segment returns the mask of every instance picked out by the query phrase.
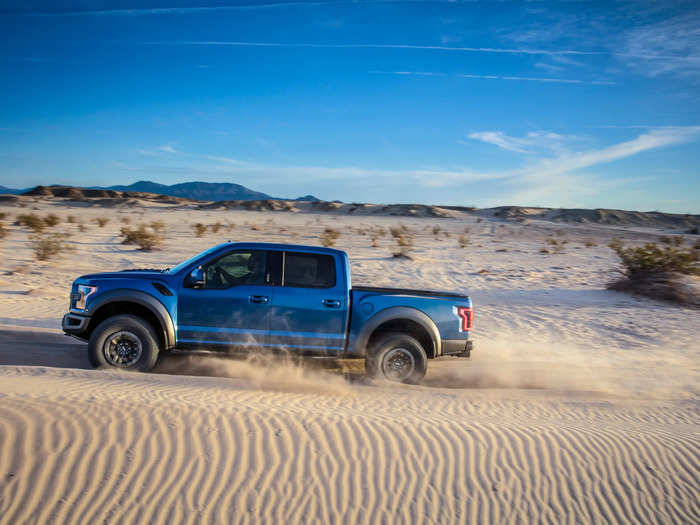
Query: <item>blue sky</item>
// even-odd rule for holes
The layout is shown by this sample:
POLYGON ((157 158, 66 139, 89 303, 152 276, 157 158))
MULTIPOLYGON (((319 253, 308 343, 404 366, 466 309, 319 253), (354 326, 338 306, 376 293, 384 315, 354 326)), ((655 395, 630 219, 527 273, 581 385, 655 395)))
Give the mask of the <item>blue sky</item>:
POLYGON ((697 2, 477 2, 444 1, 268 2, 108 1, 42 2, 31 1, 0 4, 0 98, 0 185, 22 188, 39 184, 109 185, 151 180, 166 184, 195 180, 238 183, 280 197, 313 193, 321 198, 371 202, 415 202, 486 206, 510 204, 575 207, 606 207, 700 213, 700 7, 697 2))

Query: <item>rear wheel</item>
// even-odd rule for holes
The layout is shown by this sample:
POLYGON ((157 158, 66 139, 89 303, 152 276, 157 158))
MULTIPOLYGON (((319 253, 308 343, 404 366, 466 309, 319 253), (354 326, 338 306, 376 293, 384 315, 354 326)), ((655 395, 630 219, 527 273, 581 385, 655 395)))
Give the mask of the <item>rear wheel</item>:
POLYGON ((381 378, 391 381, 413 384, 419 383, 425 375, 427 368, 427 355, 419 342, 411 336, 398 333, 390 333, 381 337, 369 350, 365 362, 365 369, 368 376, 381 378))
POLYGON ((106 319, 99 324, 92 333, 88 345, 88 356, 92 365, 97 368, 117 368, 144 371, 150 371, 155 365, 159 352, 158 338, 152 326, 144 320, 138 317, 130 315, 118 315, 106 319))

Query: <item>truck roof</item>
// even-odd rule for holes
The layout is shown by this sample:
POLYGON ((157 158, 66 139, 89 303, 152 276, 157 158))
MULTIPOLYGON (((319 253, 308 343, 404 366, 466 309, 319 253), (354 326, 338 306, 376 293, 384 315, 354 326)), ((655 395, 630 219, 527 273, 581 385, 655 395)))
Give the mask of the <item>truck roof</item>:
POLYGON ((255 242, 235 242, 229 241, 218 246, 233 246, 237 245, 249 247, 254 247, 260 249, 285 250, 293 250, 312 251, 318 253, 324 253, 342 255, 346 255, 345 251, 321 246, 317 246, 296 244, 265 243, 255 242))

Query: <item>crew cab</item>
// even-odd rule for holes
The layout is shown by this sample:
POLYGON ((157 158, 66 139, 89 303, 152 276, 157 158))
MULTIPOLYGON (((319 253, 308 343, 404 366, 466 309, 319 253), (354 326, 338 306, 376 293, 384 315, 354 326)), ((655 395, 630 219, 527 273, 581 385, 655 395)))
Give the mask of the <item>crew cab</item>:
POLYGON ((90 362, 96 367, 115 367, 146 371, 152 369, 161 353, 170 350, 207 349, 256 352, 264 349, 297 353, 302 355, 365 359, 365 369, 369 375, 407 383, 419 383, 425 375, 428 360, 447 355, 469 357, 472 349, 470 335, 475 320, 470 297, 455 293, 352 285, 347 253, 336 249, 298 245, 230 242, 215 246, 168 270, 131 270, 85 275, 76 279, 72 286, 69 312, 63 317, 62 328, 65 333, 87 342, 90 362))

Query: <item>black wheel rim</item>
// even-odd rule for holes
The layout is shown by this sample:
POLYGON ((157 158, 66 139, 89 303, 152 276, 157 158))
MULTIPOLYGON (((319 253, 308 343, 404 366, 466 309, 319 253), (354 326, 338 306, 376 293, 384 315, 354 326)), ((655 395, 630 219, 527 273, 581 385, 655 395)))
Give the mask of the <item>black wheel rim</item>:
POLYGON ((388 379, 394 381, 404 381, 414 373, 416 365, 414 356, 408 349, 400 348, 393 348, 384 355, 381 366, 383 376, 388 379))
POLYGON ((138 336, 128 331, 121 331, 113 333, 107 338, 103 346, 103 353, 106 360, 110 365, 121 368, 129 368, 136 364, 140 358, 143 352, 143 346, 138 336))

